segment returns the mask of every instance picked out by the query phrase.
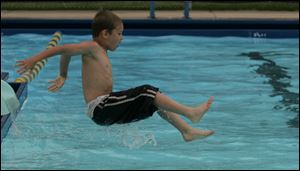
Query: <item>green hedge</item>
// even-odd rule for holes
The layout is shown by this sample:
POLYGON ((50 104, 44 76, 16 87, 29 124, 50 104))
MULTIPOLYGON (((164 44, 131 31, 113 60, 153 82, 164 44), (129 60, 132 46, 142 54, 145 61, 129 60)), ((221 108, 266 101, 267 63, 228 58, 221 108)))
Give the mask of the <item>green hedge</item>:
MULTIPOLYGON (((119 10, 149 10, 150 2, 148 1, 104 1, 100 2, 94 1, 78 1, 72 2, 66 1, 36 2, 11 2, 1 2, 1 10, 96 10, 100 9, 119 10)), ((192 2, 192 10, 260 10, 283 11, 299 11, 299 3, 294 1, 278 2, 267 1, 247 2, 236 2, 232 1, 224 2, 199 2, 195 1, 197 2, 192 2)), ((156 10, 183 10, 183 1, 155 1, 156 10)))

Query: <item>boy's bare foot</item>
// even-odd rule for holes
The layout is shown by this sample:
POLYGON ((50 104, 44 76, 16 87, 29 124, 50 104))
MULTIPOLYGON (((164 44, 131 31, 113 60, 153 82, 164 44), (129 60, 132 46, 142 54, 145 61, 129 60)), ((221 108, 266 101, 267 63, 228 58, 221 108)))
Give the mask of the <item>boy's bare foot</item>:
POLYGON ((183 139, 187 142, 188 142, 198 139, 202 139, 207 137, 213 134, 215 132, 210 130, 205 131, 193 128, 184 133, 182 133, 183 139))
POLYGON ((193 109, 192 116, 190 119, 193 123, 195 123, 199 122, 205 113, 207 112, 211 105, 213 100, 214 100, 214 99, 213 95, 212 97, 210 97, 208 101, 193 109))

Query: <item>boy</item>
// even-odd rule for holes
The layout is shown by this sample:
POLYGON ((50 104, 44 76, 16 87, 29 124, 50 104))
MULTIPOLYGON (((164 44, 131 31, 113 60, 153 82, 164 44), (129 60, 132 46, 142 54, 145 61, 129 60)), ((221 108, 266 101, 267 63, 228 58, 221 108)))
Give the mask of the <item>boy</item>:
POLYGON ((184 140, 187 142, 197 139, 201 139, 213 134, 214 132, 209 130, 205 131, 193 128, 184 121, 178 114, 185 116, 194 123, 199 122, 203 115, 209 108, 213 100, 212 96, 206 103, 194 108, 185 106, 174 101, 160 92, 158 88, 148 85, 141 86, 124 91, 116 92, 112 92, 113 88, 112 70, 110 62, 107 54, 107 50, 114 51, 118 46, 122 40, 123 26, 122 20, 110 11, 99 11, 94 18, 92 25, 93 36, 93 40, 79 43, 80 44, 67 44, 48 49, 30 58, 23 60, 17 62, 16 66, 21 67, 17 72, 21 74, 32 68, 39 61, 57 55, 61 55, 60 66, 60 75, 54 80, 50 82, 49 91, 54 92, 61 88, 67 78, 68 66, 72 56, 82 55, 82 77, 83 93, 88 109, 88 116, 96 123, 100 125, 106 125, 127 123, 137 121, 152 116, 155 111, 158 111, 159 115, 170 123, 179 130, 182 135, 184 140))

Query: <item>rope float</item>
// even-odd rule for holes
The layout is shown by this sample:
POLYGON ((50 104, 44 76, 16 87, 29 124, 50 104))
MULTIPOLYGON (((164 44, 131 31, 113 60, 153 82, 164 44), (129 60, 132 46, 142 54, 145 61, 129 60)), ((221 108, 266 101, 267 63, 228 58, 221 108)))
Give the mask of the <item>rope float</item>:
MULTIPOLYGON (((28 83, 32 81, 39 73, 44 66, 45 66, 48 61, 48 59, 44 59, 44 60, 37 62, 34 67, 30 70, 26 72, 19 77, 14 81, 17 83, 28 83)), ((47 49, 57 46, 57 45, 62 38, 62 36, 61 32, 55 32, 52 37, 51 41, 48 44, 47 49)))

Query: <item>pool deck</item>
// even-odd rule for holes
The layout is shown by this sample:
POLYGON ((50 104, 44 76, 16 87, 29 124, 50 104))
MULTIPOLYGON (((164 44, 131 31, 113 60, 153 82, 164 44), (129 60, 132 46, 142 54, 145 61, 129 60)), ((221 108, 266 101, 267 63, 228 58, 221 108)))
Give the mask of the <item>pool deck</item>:
MULTIPOLYGON (((270 20, 299 20, 299 11, 190 11, 190 19, 201 20, 201 19, 206 20, 254 20, 252 19, 263 20, 267 19, 270 20)), ((75 10, 69 11, 60 11, 62 10, 54 11, 15 11, 1 10, 1 19, 63 19, 77 19, 88 20, 93 18, 97 11, 95 10, 79 11, 75 10)), ((113 11, 123 19, 150 19, 150 15, 149 11, 113 11)), ((156 11, 155 13, 156 19, 182 19, 184 15, 183 14, 183 10, 178 11, 156 11)))

